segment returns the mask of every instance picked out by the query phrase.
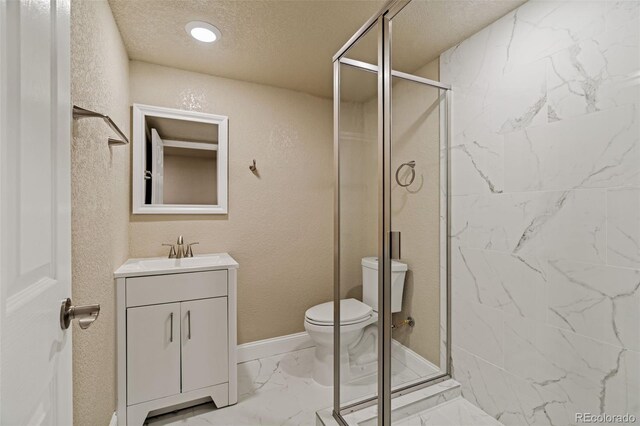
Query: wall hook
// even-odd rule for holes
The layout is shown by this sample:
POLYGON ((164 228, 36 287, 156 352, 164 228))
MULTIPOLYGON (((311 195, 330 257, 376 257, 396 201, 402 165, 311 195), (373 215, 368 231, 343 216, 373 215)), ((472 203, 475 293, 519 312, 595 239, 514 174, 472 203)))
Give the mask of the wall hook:
POLYGON ((249 166, 249 169, 253 172, 255 173, 257 170, 256 164, 256 160, 254 158, 253 163, 253 164, 249 166))

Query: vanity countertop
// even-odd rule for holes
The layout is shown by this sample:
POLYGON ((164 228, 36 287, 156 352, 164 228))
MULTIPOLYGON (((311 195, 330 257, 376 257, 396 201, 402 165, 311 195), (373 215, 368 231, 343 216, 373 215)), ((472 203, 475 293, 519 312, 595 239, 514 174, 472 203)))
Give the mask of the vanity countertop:
POLYGON ((179 259, 162 257, 131 259, 128 260, 114 272, 114 277, 118 278, 143 276, 169 274, 187 272, 194 272, 225 269, 237 269, 240 265, 227 253, 216 253, 214 254, 207 254, 197 255, 193 257, 179 259))

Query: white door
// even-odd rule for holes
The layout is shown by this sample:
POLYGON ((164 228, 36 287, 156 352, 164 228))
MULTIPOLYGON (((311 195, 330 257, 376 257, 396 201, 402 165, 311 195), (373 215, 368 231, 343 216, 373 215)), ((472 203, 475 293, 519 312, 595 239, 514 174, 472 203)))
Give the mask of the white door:
POLYGON ((71 116, 69 83, 70 75, 70 6, 68 0, 46 0, 30 1, 0 0, 0 336, 0 425, 72 425, 71 329, 62 331, 59 320, 61 301, 71 296, 70 203, 70 160, 71 116))
POLYGON ((151 143, 152 151, 152 204, 163 204, 163 170, 164 148, 163 142, 156 129, 151 129, 152 137, 152 145, 151 143))
POLYGON ((132 405, 181 393, 180 391, 180 303, 168 303, 127 309, 127 405, 132 405))
POLYGON ((226 382, 228 381, 228 340, 227 297, 219 297, 185 302, 181 302, 182 322, 182 393, 226 382))

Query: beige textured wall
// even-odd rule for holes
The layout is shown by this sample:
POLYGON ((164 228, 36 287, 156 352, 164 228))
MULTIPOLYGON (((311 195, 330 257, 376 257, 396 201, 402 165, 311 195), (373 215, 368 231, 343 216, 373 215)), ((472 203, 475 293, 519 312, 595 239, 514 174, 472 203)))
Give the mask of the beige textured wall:
MULTIPOLYGON (((113 282, 113 272, 128 256, 129 184, 129 146, 109 148, 106 140, 113 133, 100 119, 85 119, 74 122, 72 149, 72 296, 75 304, 101 303, 100 317, 87 331, 73 325, 73 357, 74 425, 107 425, 115 408, 115 288, 113 282)), ((71 0, 71 69, 72 99, 75 104, 110 115, 125 133, 129 134, 128 79, 128 58, 107 1, 99 0, 71 0)))
POLYGON ((217 163, 215 157, 200 157, 181 155, 168 155, 165 151, 163 162, 163 204, 217 204, 217 163))
POLYGON ((303 331, 304 310, 314 305, 332 299, 332 214, 333 210, 332 137, 332 101, 298 92, 178 70, 132 60, 130 64, 130 101, 153 105, 214 113, 229 116, 229 214, 208 216, 131 215, 130 229, 131 257, 164 256, 167 250, 159 244, 174 241, 180 233, 189 241, 200 241, 196 253, 229 252, 240 264, 238 279, 238 341, 242 343, 303 331), (254 158, 257 162, 259 177, 255 176, 248 168, 254 158))
MULTIPOLYGON (((340 266, 340 285, 342 298, 355 298, 362 301, 362 270, 361 261, 363 257, 377 256, 377 140, 374 126, 372 131, 365 121, 364 109, 365 105, 361 102, 342 102, 340 112, 340 266)), ((342 78, 348 85, 351 78, 372 79, 371 83, 375 86, 377 81, 375 74, 344 68, 342 78)))

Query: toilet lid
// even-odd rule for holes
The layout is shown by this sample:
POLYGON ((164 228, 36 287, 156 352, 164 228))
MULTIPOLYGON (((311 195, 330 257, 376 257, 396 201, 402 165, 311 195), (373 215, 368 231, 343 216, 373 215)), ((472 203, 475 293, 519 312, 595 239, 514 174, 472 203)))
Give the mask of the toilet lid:
MULTIPOLYGON (((341 321, 341 325, 347 325, 357 323, 370 317, 372 313, 371 307, 355 299, 351 298, 341 300, 340 309, 341 321)), ((334 302, 332 301, 314 306, 306 311, 305 317, 308 321, 318 325, 333 325, 333 308, 334 302)))

